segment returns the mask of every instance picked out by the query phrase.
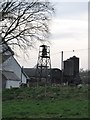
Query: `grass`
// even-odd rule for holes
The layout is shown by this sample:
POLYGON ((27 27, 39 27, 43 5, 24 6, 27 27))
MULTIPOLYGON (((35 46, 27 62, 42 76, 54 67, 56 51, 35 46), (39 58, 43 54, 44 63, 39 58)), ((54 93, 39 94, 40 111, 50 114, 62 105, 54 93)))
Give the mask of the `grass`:
POLYGON ((88 89, 85 87, 79 89, 75 87, 64 87, 60 86, 62 87, 47 87, 47 91, 45 95, 45 89, 44 87, 34 88, 29 88, 11 89, 10 90, 8 89, 3 91, 3 98, 2 111, 3 118, 10 118, 14 117, 21 118, 58 118, 88 118, 88 89))
POLYGON ((52 102, 47 100, 45 101, 37 101, 35 100, 31 101, 33 100, 28 101, 24 100, 25 101, 13 101, 9 102, 11 101, 5 103, 3 109, 4 114, 3 112, 4 117, 10 117, 25 118, 33 118, 38 117, 36 118, 43 117, 41 118, 48 117, 46 118, 51 117, 64 117, 68 118, 72 117, 77 118, 77 117, 81 118, 85 117, 84 118, 88 116, 87 105, 86 101, 78 101, 76 102, 75 100, 71 100, 67 101, 66 100, 60 101, 54 101, 52 102), (7 107, 7 108, 5 107, 6 105, 7 107))

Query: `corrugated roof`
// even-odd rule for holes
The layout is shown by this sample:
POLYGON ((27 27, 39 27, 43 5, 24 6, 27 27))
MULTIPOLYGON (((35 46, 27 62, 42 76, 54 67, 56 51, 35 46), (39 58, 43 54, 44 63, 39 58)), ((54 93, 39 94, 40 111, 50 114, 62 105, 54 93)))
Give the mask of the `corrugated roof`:
POLYGON ((9 80, 11 80, 20 81, 20 80, 14 72, 10 71, 3 71, 2 74, 9 80))

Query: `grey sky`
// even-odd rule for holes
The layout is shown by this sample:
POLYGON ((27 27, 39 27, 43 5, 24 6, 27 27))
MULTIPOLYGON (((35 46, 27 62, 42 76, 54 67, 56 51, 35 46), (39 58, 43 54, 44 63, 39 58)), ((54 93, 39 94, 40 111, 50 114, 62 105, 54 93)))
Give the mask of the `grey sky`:
MULTIPOLYGON (((88 53, 87 49, 85 48, 88 48, 88 2, 61 2, 58 0, 57 0, 53 2, 55 7, 56 13, 54 17, 53 16, 52 21, 49 26, 51 34, 49 39, 51 43, 50 45, 51 51, 51 63, 52 67, 60 68, 61 64, 60 62, 61 58, 61 54, 59 53, 63 50, 64 51, 69 51, 78 50, 74 52, 64 52, 64 60, 67 59, 72 56, 75 55, 78 57, 80 57, 80 68, 88 69, 88 53), (80 49, 85 49, 87 50, 79 50, 80 49)), ((37 43, 37 48, 36 50, 32 49, 33 50, 29 51, 29 58, 26 59, 26 62, 24 59, 20 58, 18 58, 18 59, 22 66, 22 63, 24 67, 33 67, 37 64, 38 52, 39 45, 37 43)), ((54 0, 50 0, 52 1, 54 0)))
POLYGON ((88 8, 87 5, 89 4, 86 2, 56 2, 55 5, 56 13, 58 16, 59 17, 65 17, 66 18, 71 16, 71 15, 75 17, 76 16, 82 13, 87 12, 88 8))

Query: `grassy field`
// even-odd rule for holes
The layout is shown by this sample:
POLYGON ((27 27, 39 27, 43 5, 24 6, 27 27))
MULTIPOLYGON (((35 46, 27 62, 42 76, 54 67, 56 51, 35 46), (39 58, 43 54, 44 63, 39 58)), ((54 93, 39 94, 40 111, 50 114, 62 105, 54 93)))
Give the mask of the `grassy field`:
POLYGON ((64 87, 61 86, 57 87, 47 87, 46 91, 46 95, 45 93, 45 89, 44 87, 34 88, 29 88, 11 89, 3 90, 3 98, 2 111, 3 118, 10 118, 14 117, 19 118, 88 118, 88 88, 84 86, 83 87, 79 89, 76 87, 64 87))

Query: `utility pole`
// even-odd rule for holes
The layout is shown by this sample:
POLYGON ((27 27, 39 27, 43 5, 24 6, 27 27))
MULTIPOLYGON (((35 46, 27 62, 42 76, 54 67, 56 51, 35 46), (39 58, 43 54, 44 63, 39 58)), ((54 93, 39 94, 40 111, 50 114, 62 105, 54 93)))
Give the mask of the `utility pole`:
POLYGON ((62 72, 61 81, 61 85, 63 82, 63 71, 64 67, 63 56, 63 51, 61 51, 61 68, 62 72))
POLYGON ((61 51, 61 69, 62 71, 64 66, 63 63, 63 51, 61 51))

